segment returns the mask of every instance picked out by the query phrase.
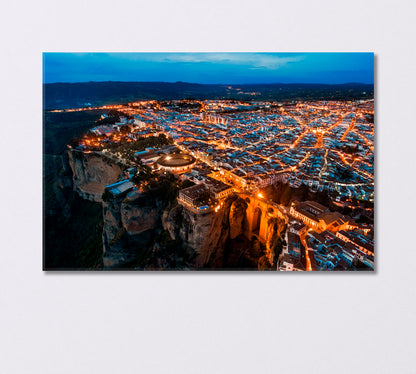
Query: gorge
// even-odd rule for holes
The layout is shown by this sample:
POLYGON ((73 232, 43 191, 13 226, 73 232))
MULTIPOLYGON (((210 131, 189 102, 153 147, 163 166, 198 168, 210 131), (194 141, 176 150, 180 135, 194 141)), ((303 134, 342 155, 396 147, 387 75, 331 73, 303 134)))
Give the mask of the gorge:
MULTIPOLYGON (((233 194, 226 199, 223 206, 218 212, 196 213, 177 203, 176 199, 171 200, 168 204, 156 195, 152 196, 138 191, 133 191, 122 197, 103 200, 102 196, 107 185, 116 182, 123 169, 122 165, 101 154, 68 150, 60 159, 62 171, 54 187, 55 196, 61 196, 63 206, 70 206, 69 200, 80 199, 80 204, 92 204, 94 211, 100 222, 93 230, 100 231, 101 257, 93 267, 89 263, 86 268, 109 269, 130 269, 143 270, 158 269, 162 270, 195 269, 207 270, 214 269, 235 269, 254 270, 275 268, 277 257, 281 249, 288 217, 276 206, 271 206, 261 199, 245 194, 233 194), (77 197, 71 194, 70 189, 77 197)), ((82 263, 75 267, 82 270, 82 263)))

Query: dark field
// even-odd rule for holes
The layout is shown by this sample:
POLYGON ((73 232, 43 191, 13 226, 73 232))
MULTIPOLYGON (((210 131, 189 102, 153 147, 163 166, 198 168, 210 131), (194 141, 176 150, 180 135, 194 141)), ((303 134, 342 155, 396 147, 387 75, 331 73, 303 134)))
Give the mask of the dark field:
POLYGON ((67 145, 72 138, 78 137, 94 126, 94 121, 100 117, 102 111, 98 110, 92 111, 73 112, 63 113, 56 113, 44 111, 43 128, 43 154, 62 154, 65 150, 67 145))

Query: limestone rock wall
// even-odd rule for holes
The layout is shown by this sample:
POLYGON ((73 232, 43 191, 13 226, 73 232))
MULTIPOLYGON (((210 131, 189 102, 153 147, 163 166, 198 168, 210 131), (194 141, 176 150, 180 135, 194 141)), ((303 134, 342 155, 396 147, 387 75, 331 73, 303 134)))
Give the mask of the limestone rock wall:
POLYGON ((180 205, 163 214, 162 220, 164 229, 168 230, 172 239, 181 238, 185 244, 198 254, 195 263, 196 268, 209 266, 213 262, 220 263, 223 255, 223 251, 227 240, 234 239, 243 234, 245 224, 245 210, 247 206, 244 200, 240 199, 235 195, 225 201, 224 206, 216 213, 212 211, 208 213, 200 214, 195 213, 185 208, 180 205))
POLYGON ((120 208, 121 224, 129 235, 136 235, 148 230, 157 227, 161 219, 161 211, 160 207, 156 206, 149 206, 139 207, 123 202, 120 208))
POLYGON ((146 251, 148 243, 151 239, 148 234, 153 230, 162 229, 161 218, 163 214, 162 205, 160 201, 147 199, 139 193, 132 192, 123 199, 118 199, 108 202, 103 202, 103 260, 105 268, 118 268, 130 262, 134 261, 137 256, 146 251))
POLYGON ((105 157, 94 153, 85 153, 73 150, 68 152, 68 161, 73 173, 73 189, 82 197, 86 199, 98 202, 102 202, 101 198, 105 188, 109 184, 116 182, 122 170, 119 166, 105 157))
POLYGON ((287 228, 287 224, 285 219, 278 217, 274 217, 269 219, 268 224, 268 228, 266 236, 266 255, 270 264, 276 263, 277 258, 280 253, 276 253, 276 251, 280 251, 279 245, 283 242, 283 238, 285 234, 287 228))
POLYGON ((239 262, 244 265, 256 263, 259 257, 258 253, 262 252, 264 267, 274 263, 275 253, 286 227, 287 218, 275 207, 270 215, 270 206, 242 194, 230 196, 218 212, 196 213, 180 205, 164 209, 161 202, 156 198, 151 199, 137 192, 130 193, 127 197, 107 202, 102 201, 102 195, 106 186, 116 181, 122 171, 120 167, 99 154, 68 151, 68 162, 73 173, 72 184, 74 190, 83 198, 102 203, 103 211, 103 260, 105 268, 119 268, 126 264, 133 263, 135 258, 149 248, 155 235, 167 230, 171 239, 183 244, 182 249, 189 249, 189 253, 195 253, 194 268, 219 268, 233 265, 239 262), (257 206, 261 207, 262 215, 260 234, 253 235, 253 213, 257 206), (269 221, 271 215, 275 216, 269 221))

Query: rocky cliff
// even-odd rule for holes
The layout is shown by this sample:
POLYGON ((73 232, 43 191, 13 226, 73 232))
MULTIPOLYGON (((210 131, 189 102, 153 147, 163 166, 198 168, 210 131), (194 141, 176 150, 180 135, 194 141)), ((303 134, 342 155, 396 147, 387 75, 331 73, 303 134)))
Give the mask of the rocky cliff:
POLYGON ((283 238, 285 234, 287 228, 287 224, 284 218, 278 217, 273 217, 268 220, 268 229, 266 237, 266 243, 265 258, 261 262, 266 265, 275 266, 278 258, 282 249, 284 239, 283 238))
POLYGON ((163 209, 162 202, 156 199, 152 200, 138 192, 131 192, 122 202, 120 207, 121 223, 129 235, 135 235, 143 233, 145 231, 153 229, 160 226, 163 209))
POLYGON ((168 231, 173 239, 177 239, 179 238, 184 241, 185 245, 186 245, 193 249, 199 255, 204 254, 207 243, 207 239, 212 231, 212 227, 215 216, 213 212, 198 214, 191 211, 185 208, 181 205, 178 205, 168 212, 165 212, 162 222, 163 222, 164 229, 168 231))
POLYGON ((213 212, 205 213, 201 214, 195 213, 180 205, 169 211, 164 213, 162 221, 164 227, 170 234, 173 239, 180 238, 186 246, 195 251, 196 255, 194 262, 195 268, 216 268, 233 267, 229 264, 237 257, 247 259, 249 253, 247 250, 251 244, 243 235, 247 224, 245 211, 247 207, 247 203, 236 195, 233 195, 226 200, 223 206, 217 213, 213 212))
POLYGON ((69 198, 70 193, 72 193, 72 175, 70 167, 69 167, 67 155, 63 155, 44 155, 44 168, 43 172, 44 184, 44 192, 45 206, 49 209, 45 211, 45 215, 53 216, 54 215, 62 215, 68 219, 70 213, 69 198))
POLYGON ((265 269, 271 267, 282 242, 282 235, 286 227, 284 219, 274 218, 274 222, 269 222, 266 243, 260 243, 259 238, 248 231, 249 225, 247 215, 249 200, 235 195, 228 197, 218 212, 196 213, 172 201, 167 205, 158 194, 131 192, 126 196, 108 201, 102 201, 102 195, 106 185, 115 182, 122 171, 120 167, 104 157, 94 154, 84 154, 72 151, 68 153, 69 164, 73 172, 73 188, 82 198, 102 203, 103 228, 102 233, 104 269, 125 268, 171 269, 180 268, 229 269, 237 268, 248 269, 265 269))
MULTIPOLYGON (((231 252, 240 252, 241 247, 231 248, 230 242, 243 234, 244 231, 243 224, 246 219, 245 211, 247 206, 244 200, 234 195, 228 198, 224 203, 224 205, 215 216, 211 226, 210 232, 206 239, 206 245, 201 256, 201 263, 206 267, 220 267, 218 268, 228 267, 228 256, 230 255, 230 249, 234 249, 231 252)), ((231 253, 232 255, 236 253, 231 253)))
POLYGON ((82 197, 86 199, 98 202, 102 202, 101 198, 105 188, 109 184, 116 182, 121 172, 121 167, 116 164, 104 156, 94 153, 85 153, 72 150, 74 151, 68 151, 68 161, 73 173, 73 186, 75 191, 82 197))
POLYGON ((236 195, 227 198, 221 209, 216 213, 197 214, 179 205, 170 211, 163 214, 163 226, 170 234, 172 238, 179 238, 197 254, 193 264, 196 268, 219 269, 233 269, 237 268, 250 270, 267 270, 274 267, 283 243, 283 238, 286 228, 286 217, 277 216, 269 218, 267 222, 267 230, 265 243, 261 243, 258 236, 247 231, 249 226, 247 211, 249 200, 236 195))
POLYGON ((61 155, 44 155, 44 167, 43 171, 44 179, 43 189, 44 209, 44 269, 63 269, 67 270, 78 269, 97 269, 102 267, 102 209, 101 204, 93 201, 88 201, 79 196, 73 189, 73 175, 68 158, 68 152, 61 155))
POLYGON ((121 167, 106 157, 98 154, 68 151, 68 160, 73 175, 72 180, 73 190, 84 199, 102 203, 102 248, 104 269, 136 267, 138 259, 151 249, 158 232, 162 230, 161 220, 163 213, 163 205, 161 200, 136 192, 131 192, 126 196, 106 201, 101 200, 106 186, 116 181, 122 171, 121 167))
POLYGON ((124 267, 135 262, 137 258, 144 254, 150 247, 157 231, 160 231, 162 227, 161 222, 163 211, 161 202, 157 200, 147 199, 146 196, 136 192, 132 192, 123 199, 115 199, 109 202, 103 202, 103 249, 104 253, 103 260, 105 268, 117 268, 124 267))

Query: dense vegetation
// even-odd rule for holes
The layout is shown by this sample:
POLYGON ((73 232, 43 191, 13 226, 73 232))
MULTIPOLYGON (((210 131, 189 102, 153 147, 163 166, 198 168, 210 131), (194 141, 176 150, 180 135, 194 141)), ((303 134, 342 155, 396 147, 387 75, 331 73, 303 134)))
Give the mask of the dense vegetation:
POLYGON ((157 200, 161 202, 163 207, 171 206, 176 200, 180 188, 180 183, 176 176, 170 173, 166 173, 154 178, 149 181, 148 188, 144 195, 144 197, 148 200, 156 201, 157 200))
POLYGON ((159 147, 164 145, 168 145, 173 143, 173 139, 167 138, 164 134, 160 134, 157 136, 152 136, 139 139, 133 142, 118 144, 120 143, 116 143, 110 144, 106 146, 109 150, 110 148, 113 153, 120 153, 123 157, 127 158, 131 158, 135 160, 134 153, 142 151, 146 149, 146 148, 159 147))
POLYGON ((71 139, 79 137, 85 133, 86 131, 94 126, 96 120, 99 119, 102 111, 95 111, 69 112, 59 113, 61 112, 51 112, 45 111, 43 118, 43 154, 62 154, 65 150, 67 145, 71 139))

